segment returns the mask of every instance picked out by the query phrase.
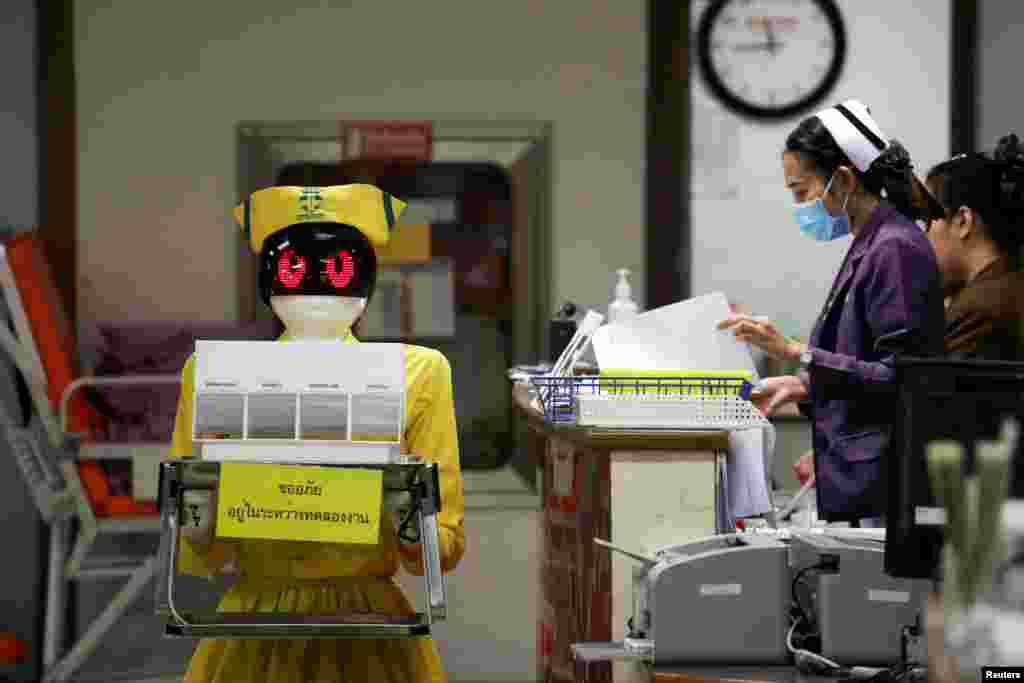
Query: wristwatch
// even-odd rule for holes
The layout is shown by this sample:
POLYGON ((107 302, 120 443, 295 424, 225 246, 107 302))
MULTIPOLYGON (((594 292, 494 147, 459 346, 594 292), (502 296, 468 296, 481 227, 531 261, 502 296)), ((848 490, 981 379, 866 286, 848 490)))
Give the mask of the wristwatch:
POLYGON ((814 358, 812 350, 809 348, 805 348, 805 350, 801 352, 799 359, 800 367, 804 370, 808 370, 813 363, 814 358))

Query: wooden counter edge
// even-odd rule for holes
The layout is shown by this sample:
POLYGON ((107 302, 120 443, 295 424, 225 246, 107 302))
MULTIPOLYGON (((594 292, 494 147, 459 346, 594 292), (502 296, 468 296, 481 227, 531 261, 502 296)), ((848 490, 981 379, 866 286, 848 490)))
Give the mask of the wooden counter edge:
POLYGON ((528 388, 520 383, 513 386, 514 404, 518 412, 524 416, 531 430, 546 435, 555 435, 585 446, 610 450, 669 450, 692 451, 718 451, 728 449, 728 431, 692 431, 688 430, 662 431, 604 430, 584 427, 552 425, 545 420, 543 414, 530 404, 528 388))
POLYGON ((652 671, 650 679, 651 683, 771 683, 771 677, 745 679, 737 678, 722 678, 679 672, 664 672, 652 671))

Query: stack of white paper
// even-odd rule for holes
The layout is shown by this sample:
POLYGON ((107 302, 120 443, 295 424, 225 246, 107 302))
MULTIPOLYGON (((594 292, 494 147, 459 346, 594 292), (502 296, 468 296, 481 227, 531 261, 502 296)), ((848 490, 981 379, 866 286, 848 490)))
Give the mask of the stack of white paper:
MULTIPOLYGON (((755 384, 759 379, 749 346, 736 340, 732 330, 717 330, 717 324, 732 314, 724 293, 717 292, 645 312, 626 322, 604 325, 594 335, 592 341, 599 366, 603 369, 646 371, 749 371, 755 384)), ((774 427, 730 432, 728 467, 722 473, 724 494, 719 501, 728 520, 766 513, 771 510, 766 473, 773 459, 775 436, 774 427)))
POLYGON ((606 369, 685 371, 751 371, 755 383, 759 380, 749 346, 736 340, 731 330, 716 330, 717 324, 731 315, 725 294, 717 292, 642 313, 627 322, 603 325, 594 335, 593 344, 599 367, 606 369))

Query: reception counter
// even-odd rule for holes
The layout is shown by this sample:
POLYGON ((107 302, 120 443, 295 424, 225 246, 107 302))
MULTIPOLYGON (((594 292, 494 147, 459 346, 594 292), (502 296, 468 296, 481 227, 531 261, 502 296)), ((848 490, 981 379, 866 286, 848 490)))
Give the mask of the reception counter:
POLYGON ((632 559, 594 544, 595 536, 630 550, 642 552, 667 544, 682 542, 715 534, 719 474, 729 442, 726 431, 645 431, 611 430, 550 424, 530 402, 526 386, 518 385, 513 388, 518 419, 525 421, 528 447, 541 473, 540 557, 538 645, 538 680, 546 682, 592 681, 603 682, 637 680, 638 666, 626 663, 580 663, 573 660, 570 648, 573 643, 622 641, 632 609, 632 559))
POLYGON ((697 667, 655 667, 648 670, 641 680, 651 683, 835 683, 840 679, 816 675, 804 674, 792 666, 773 666, 757 667, 745 666, 697 667))

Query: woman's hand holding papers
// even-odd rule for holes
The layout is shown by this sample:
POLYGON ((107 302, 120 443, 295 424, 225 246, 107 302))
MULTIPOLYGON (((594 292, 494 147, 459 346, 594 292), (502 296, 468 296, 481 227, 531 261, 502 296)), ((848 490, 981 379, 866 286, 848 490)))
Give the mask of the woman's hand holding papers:
POLYGON ((794 361, 798 360, 805 349, 804 345, 785 336, 770 320, 764 317, 738 314, 718 323, 717 329, 721 330, 728 329, 732 330, 737 340, 755 346, 774 358, 781 360, 794 361))

